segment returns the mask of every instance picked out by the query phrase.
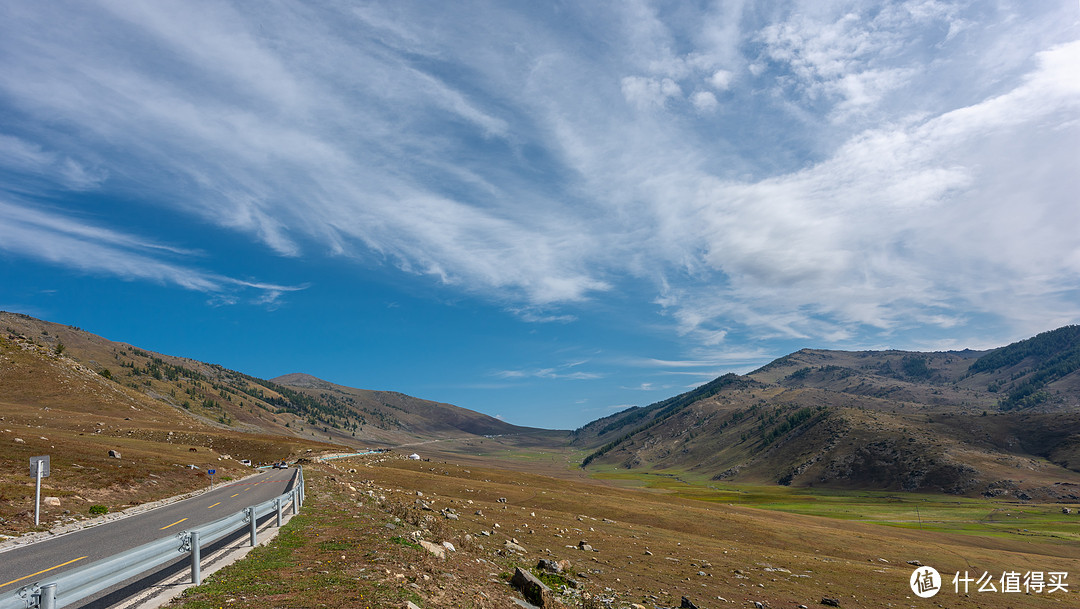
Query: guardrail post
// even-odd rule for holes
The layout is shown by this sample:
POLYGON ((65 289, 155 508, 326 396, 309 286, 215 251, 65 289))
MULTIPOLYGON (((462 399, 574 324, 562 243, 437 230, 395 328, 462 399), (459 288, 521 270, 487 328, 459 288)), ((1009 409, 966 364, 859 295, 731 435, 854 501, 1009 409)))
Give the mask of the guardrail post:
POLYGON ((281 527, 283 523, 282 522, 282 508, 280 496, 275 499, 274 508, 276 513, 277 527, 281 527))
POLYGON ((199 535, 198 531, 192 531, 190 534, 191 556, 191 579, 193 584, 197 586, 201 584, 201 576, 200 565, 201 557, 199 535))
POLYGON ((257 521, 254 507, 249 507, 244 511, 246 511, 250 522, 249 529, 250 545, 253 547, 257 545, 257 521))
POLYGON ((43 584, 40 590, 39 605, 40 609, 56 609, 56 593, 57 583, 43 584))
POLYGON ((293 515, 298 515, 298 494, 295 489, 291 491, 292 499, 292 509, 293 515))

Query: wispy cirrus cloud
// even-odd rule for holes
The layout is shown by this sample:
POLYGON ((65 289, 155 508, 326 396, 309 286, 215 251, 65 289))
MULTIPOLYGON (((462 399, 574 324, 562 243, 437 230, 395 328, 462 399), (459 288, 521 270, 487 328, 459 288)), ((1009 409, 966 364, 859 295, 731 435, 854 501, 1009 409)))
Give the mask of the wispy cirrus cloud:
MULTIPOLYGON (((0 91, 3 95, 0 159, 7 189, 38 203, 57 190, 105 192, 194 217, 256 241, 274 255, 303 260, 336 256, 363 265, 382 264, 503 305, 527 322, 576 322, 591 299, 665 316, 689 356, 724 363, 753 360, 754 349, 730 349, 734 336, 864 342, 910 327, 957 335, 976 316, 992 316, 1028 330, 1080 317, 1074 290, 1080 259, 1070 227, 1077 225, 1077 45, 1067 9, 1005 2, 986 6, 912 2, 789 2, 766 9, 735 1, 695 13, 639 2, 564 7, 379 4, 240 5, 225 3, 10 3, 0 11, 0 91), (625 284, 652 298, 622 301, 625 284)), ((168 236, 146 240, 84 220, 75 198, 36 218, 22 202, 2 209, 25 234, 0 245, 10 253, 200 290, 252 289, 274 300, 292 288, 235 280, 176 261, 191 253, 168 236)), ((503 371, 503 378, 585 378, 555 367, 503 371)))
POLYGON ((31 209, 0 199, 0 227, 4 228, 5 239, 0 240, 0 250, 89 273, 110 275, 127 280, 148 281, 211 294, 217 299, 234 300, 239 292, 250 290, 258 294, 254 299, 261 304, 273 304, 285 293, 303 289, 307 286, 287 286, 238 279, 199 269, 182 262, 168 261, 174 259, 204 258, 201 253, 153 242, 128 234, 40 209, 31 209))
POLYGON ((574 361, 565 363, 555 367, 503 370, 493 372, 492 376, 505 379, 545 379, 552 380, 556 379, 573 380, 591 380, 605 377, 604 373, 583 371, 574 369, 586 363, 585 361, 574 361))

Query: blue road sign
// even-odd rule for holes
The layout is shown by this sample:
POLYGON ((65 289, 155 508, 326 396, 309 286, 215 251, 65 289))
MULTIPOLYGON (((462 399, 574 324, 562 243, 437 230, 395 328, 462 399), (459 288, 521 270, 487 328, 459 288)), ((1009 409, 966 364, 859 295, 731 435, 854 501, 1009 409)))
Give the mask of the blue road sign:
POLYGON ((209 469, 208 472, 208 474, 212 476, 213 475, 216 473, 216 469, 209 469))

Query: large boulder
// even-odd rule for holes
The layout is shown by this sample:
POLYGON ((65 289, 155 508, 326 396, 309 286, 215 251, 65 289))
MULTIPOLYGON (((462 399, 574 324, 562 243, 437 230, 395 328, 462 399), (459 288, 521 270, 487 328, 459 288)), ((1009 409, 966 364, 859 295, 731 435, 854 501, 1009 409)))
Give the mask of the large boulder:
POLYGON ((518 567, 515 572, 511 580, 511 584, 520 591, 526 600, 533 604, 545 609, 549 609, 558 606, 550 588, 529 572, 525 571, 518 567))
POLYGON ((504 542, 504 549, 507 551, 517 553, 524 554, 528 553, 527 549, 513 541, 508 540, 504 542))
POLYGON ((441 545, 437 545, 433 543, 423 540, 422 539, 419 543, 422 547, 439 558, 444 558, 446 553, 446 548, 441 545))
POLYGON ((556 561, 545 559, 540 559, 536 567, 539 570, 557 574, 562 572, 562 568, 556 561))

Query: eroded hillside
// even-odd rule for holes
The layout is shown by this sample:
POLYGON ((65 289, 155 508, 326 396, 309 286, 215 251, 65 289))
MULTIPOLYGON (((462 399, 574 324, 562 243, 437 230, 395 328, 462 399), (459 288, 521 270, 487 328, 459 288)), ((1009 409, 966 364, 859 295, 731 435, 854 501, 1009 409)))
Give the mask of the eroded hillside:
POLYGON ((53 498, 45 508, 43 527, 86 516, 92 504, 114 510, 202 487, 210 481, 205 472, 213 467, 219 477, 242 476, 252 470, 238 461, 245 458, 256 464, 296 457, 309 451, 351 451, 363 447, 453 439, 483 438, 485 434, 511 434, 525 430, 455 406, 417 399, 400 393, 354 390, 305 376, 266 381, 213 364, 156 353, 100 337, 77 328, 38 320, 24 315, 0 312, 0 495, 0 534, 17 534, 33 528, 34 487, 28 475, 30 457, 50 454, 53 474, 44 481, 43 496, 53 498))
POLYGON ((1080 330, 1073 325, 989 352, 962 351, 931 353, 800 350, 744 376, 727 375, 687 393, 644 408, 631 409, 590 424, 576 432, 575 444, 594 448, 583 464, 593 469, 642 468, 677 470, 716 480, 771 482, 788 485, 914 490, 1075 500, 1080 476, 1080 356, 1080 330))

